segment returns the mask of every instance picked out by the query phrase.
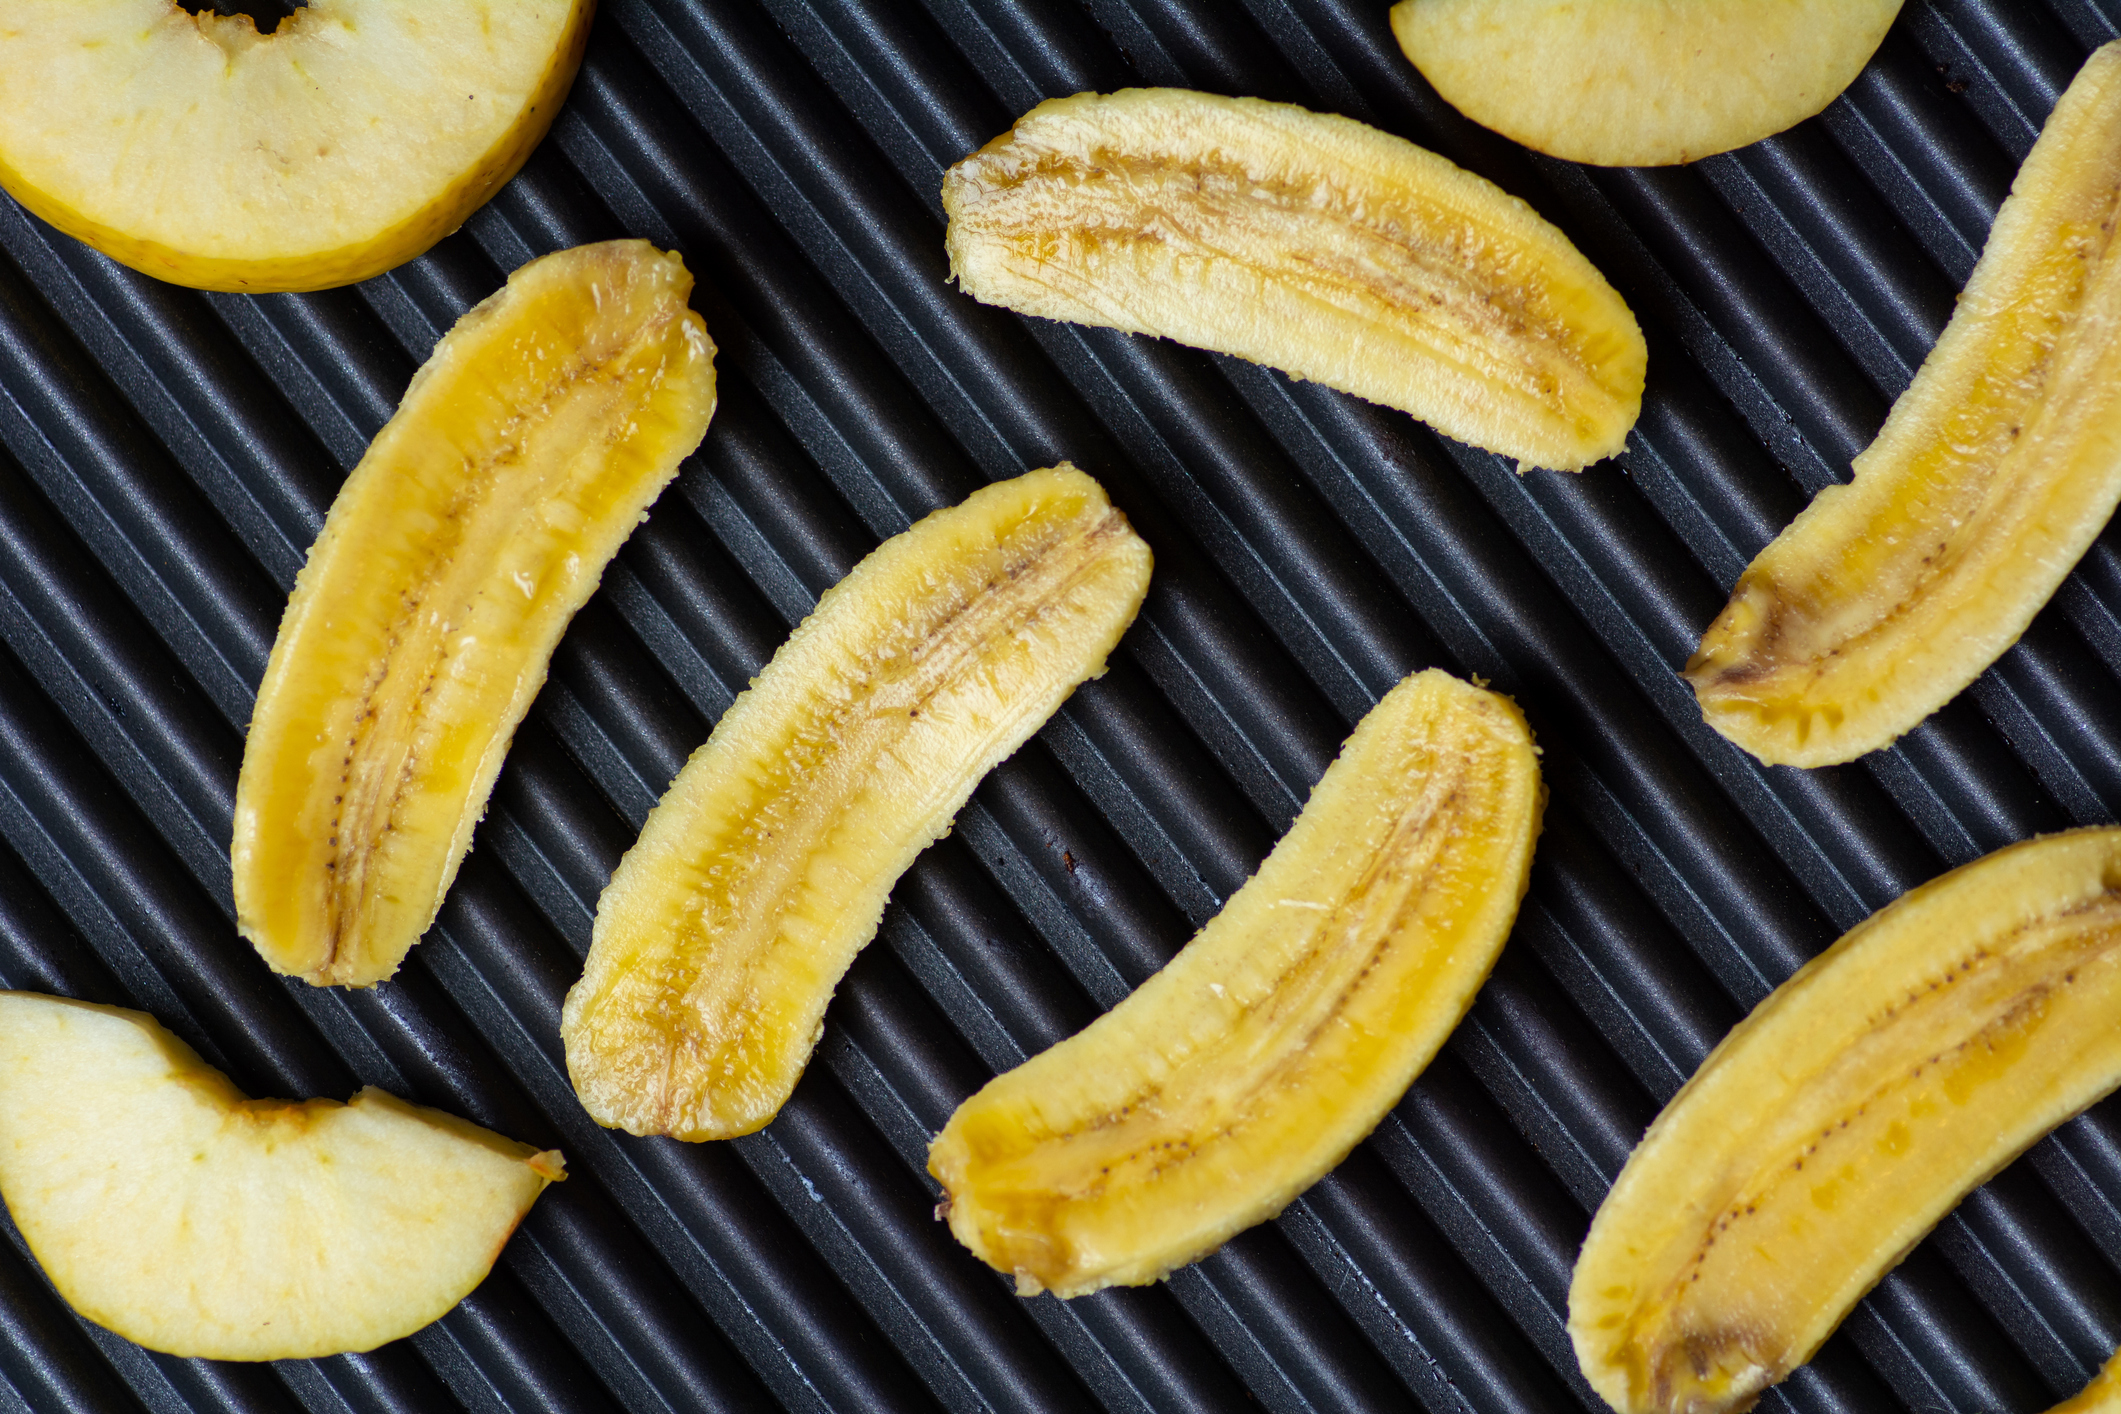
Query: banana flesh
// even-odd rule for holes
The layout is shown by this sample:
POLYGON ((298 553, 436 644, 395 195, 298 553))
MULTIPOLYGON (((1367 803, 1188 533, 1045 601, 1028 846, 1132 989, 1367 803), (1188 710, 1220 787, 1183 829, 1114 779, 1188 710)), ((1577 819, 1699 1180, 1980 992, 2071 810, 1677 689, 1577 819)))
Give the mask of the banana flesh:
POLYGON ((993 1081, 958 1108, 931 1148, 929 1170, 944 1186, 951 1231, 983 1261, 1016 1277, 1019 1293, 1076 1296, 1111 1285, 1149 1283, 1274 1214, 1343 1158, 1399 1099, 1463 1015, 1499 953, 1523 895, 1544 799, 1534 748, 1522 715, 1509 700, 1430 669, 1404 680, 1362 721, 1262 869, 1167 967, 1086 1030, 993 1081))
POLYGON ((2061 100, 2015 182, 1951 322, 1873 444, 1855 460, 1852 484, 1827 488, 1748 568, 1686 669, 1709 724, 1766 763, 1815 766, 1845 761, 1890 743, 1958 693, 2017 639, 2106 523, 2121 493, 2121 271, 2113 240, 2121 189, 2121 45, 2095 52, 2061 100))
POLYGON ((1574 470, 1621 451, 1639 412, 1646 360, 1644 340, 1628 307, 1566 237, 1519 199, 1415 145, 1345 118, 1257 100, 1157 88, 1047 100, 946 175, 947 249, 960 286, 979 300, 1034 315, 1151 334, 1253 360, 1410 413, 1453 437, 1536 466, 1574 470))
POLYGON ((601 1125, 696 1140, 741 1136, 767 1124, 793 1089, 821 1032, 824 1007, 855 954, 874 935, 889 890, 917 853, 942 835, 979 780, 1034 732, 1081 681, 1096 674, 1136 613, 1149 581, 1151 553, 1091 478, 1065 464, 988 487, 885 543, 830 592, 723 718, 667 791, 602 896, 583 977, 568 993, 561 1022, 570 1074, 585 1108, 601 1125))
POLYGON ((470 841, 512 734, 544 679, 550 654, 570 618, 596 587, 605 565, 703 435, 715 404, 712 342, 686 303, 692 281, 681 260, 635 240, 563 250, 526 265, 443 338, 335 501, 285 612, 252 719, 238 786, 232 860, 239 927, 274 970, 321 984, 370 985, 390 976, 433 919, 470 841))
POLYGON ((2010 847, 1946 875, 1875 914, 1798 972, 1732 1031, 1654 1123, 1594 1219, 1571 1282, 1569 1328, 1586 1380, 1622 1414, 1707 1414, 1742 1409, 1814 1352, 1861 1296, 1966 1194, 2044 1133, 2121 1082, 2121 828, 2061 834, 2010 847))
POLYGON ((2050 1410, 2048 1414, 2114 1414, 2121 1409, 2121 1353, 2111 1358, 2087 1386, 2075 1396, 2050 1410))

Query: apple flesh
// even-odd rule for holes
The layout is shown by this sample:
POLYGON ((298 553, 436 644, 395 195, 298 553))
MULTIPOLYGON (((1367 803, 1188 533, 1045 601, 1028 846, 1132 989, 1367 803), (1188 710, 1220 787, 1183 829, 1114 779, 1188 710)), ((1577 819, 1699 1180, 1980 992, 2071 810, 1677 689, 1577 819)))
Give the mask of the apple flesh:
POLYGON ((1445 100, 1473 120, 1545 154, 1596 165, 1661 165, 1687 162, 1758 141, 1819 112, 1852 82, 1882 40, 1903 0, 1401 0, 1390 16, 1400 47, 1445 100))
POLYGON ((370 1088, 347 1104, 247 1099, 178 1038, 141 1013, 25 993, 0 992, 0 1195, 47 1276, 79 1314, 151 1349, 182 1356, 264 1361, 363 1351, 416 1330, 446 1312, 483 1279, 512 1231, 548 1182, 564 1176, 561 1158, 370 1088))
POLYGON ((517 170, 549 126, 580 62, 594 0, 456 0, 436 5, 387 0, 314 0, 262 36, 249 17, 190 12, 171 0, 10 0, 0 21, 0 184, 39 217, 124 263, 166 280, 207 289, 261 292, 317 289, 364 279, 410 259, 455 229, 517 170))

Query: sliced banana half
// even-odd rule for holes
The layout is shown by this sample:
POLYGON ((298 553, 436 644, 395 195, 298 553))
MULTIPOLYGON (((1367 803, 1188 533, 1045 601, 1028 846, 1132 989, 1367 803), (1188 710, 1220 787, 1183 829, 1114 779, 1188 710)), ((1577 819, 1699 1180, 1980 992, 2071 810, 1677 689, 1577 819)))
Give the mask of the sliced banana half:
POLYGON ((389 977, 432 921, 466 851, 513 732, 544 680, 551 651, 614 554, 703 435, 715 405, 712 341, 686 303, 692 281, 681 260, 636 240, 563 250, 526 265, 446 334, 336 498, 286 609, 255 708, 238 784, 232 863, 239 928, 274 969, 320 984, 367 986, 389 977))
POLYGON ((2091 57, 2060 101, 2014 183, 1950 323, 1872 445, 1855 459, 1852 483, 1826 488, 1748 567, 1685 670, 1710 725, 1764 762, 1811 767, 1843 762, 1891 743, 1955 696, 2016 641, 2110 518, 2121 492, 2121 264, 2114 237, 2121 206, 2121 44, 2109 44, 2091 57))
POLYGON ((2052 1409, 2049 1414, 2114 1414, 2121 1409, 2121 1353, 2111 1358, 2087 1386, 2075 1396, 2052 1409))
POLYGON ((584 974, 567 995, 561 1024, 570 1075, 587 1112, 602 1125, 696 1140, 734 1137, 763 1127, 789 1097, 821 1033, 825 1006, 856 953, 875 934, 889 890, 919 852, 942 835, 979 780, 1034 733, 1080 682, 1099 675, 1149 585, 1151 553, 1091 478, 1065 464, 985 488, 884 543, 826 595, 680 772, 601 896, 584 974))
POLYGON ((1088 1029, 994 1080, 959 1107, 931 1148, 929 1170, 944 1185, 950 1229, 977 1256, 1016 1279, 1020 1293, 1076 1296, 1111 1285, 1149 1283, 1277 1212, 1347 1154, 1399 1099, 1461 1018, 1503 946, 1524 893, 1544 798, 1534 747, 1523 717, 1509 700, 1432 669, 1404 680, 1364 719, 1260 871, 1171 963, 1088 1029))
POLYGON ((1862 923, 1792 977, 1731 1032, 1654 1122, 1595 1217, 1575 1270, 1569 1300, 1569 1330, 1587 1381, 1621 1414, 1711 1414, 1742 1409, 1812 1355, 1853 1306, 1958 1201, 2044 1133, 2121 1084, 2121 828, 2061 834, 2004 849, 1915 890, 1862 923))
POLYGON ((1452 437, 1538 467, 1574 470, 1621 451, 1640 410, 1646 344, 1628 306, 1567 238, 1522 201, 1433 153, 1349 119, 1260 100, 1154 88, 1046 101, 946 175, 943 190, 952 270, 967 294, 1027 314, 1159 336, 1255 361, 1410 413, 1452 437))

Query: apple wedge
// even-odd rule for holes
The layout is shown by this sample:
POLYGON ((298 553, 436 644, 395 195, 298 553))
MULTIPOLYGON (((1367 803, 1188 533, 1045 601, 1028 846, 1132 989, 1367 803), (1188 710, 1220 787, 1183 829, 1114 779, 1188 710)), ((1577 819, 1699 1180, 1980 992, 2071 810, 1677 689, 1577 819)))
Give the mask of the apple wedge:
POLYGON ((514 174, 550 125, 580 63, 595 0, 461 0, 426 6, 379 0, 313 0, 264 36, 248 16, 193 13, 170 0, 12 0, 0 21, 0 184, 33 213, 124 264, 165 280, 206 289, 255 292, 311 290, 363 280, 416 256, 456 228, 514 174))
POLYGON ((415 1331, 449 1310, 485 1277, 509 1236, 547 1183, 564 1177, 563 1159, 369 1087, 348 1103, 248 1100, 186 1045, 145 1014, 51 997, 0 992, 0 1194, 34 1255, 63 1297, 83 1316, 153 1350, 196 1358, 271 1360, 363 1351, 415 1331))
POLYGON ((1582 0, 1401 0, 1390 16, 1400 47, 1445 100, 1473 120, 1545 154, 1596 165, 1661 165, 1687 162, 1759 141, 1821 111, 1857 77, 1890 28, 1903 0, 1661 0, 1618 4, 1582 0))

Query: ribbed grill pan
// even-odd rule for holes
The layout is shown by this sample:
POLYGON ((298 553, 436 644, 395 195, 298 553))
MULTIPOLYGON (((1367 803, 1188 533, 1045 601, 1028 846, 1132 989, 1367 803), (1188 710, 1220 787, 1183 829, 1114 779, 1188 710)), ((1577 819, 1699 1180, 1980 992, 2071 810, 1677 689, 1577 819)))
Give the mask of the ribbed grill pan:
MULTIPOLYGON (((1803 960, 1901 891, 2009 841, 2121 813, 2121 533, 2106 534, 2025 638, 1975 688, 1891 751, 1822 773, 1764 769, 1705 729, 1676 672, 1746 561, 1867 442, 1941 328, 2019 161, 2083 55, 2121 28, 2121 0, 1912 0, 1868 71, 1825 115, 1767 143, 1679 170, 1595 171, 1536 157, 1459 119, 1401 60, 1375 0, 604 0, 574 95, 519 179, 432 254, 359 288, 306 296, 206 296, 152 282, 0 207, 0 983, 148 1008, 255 1094, 343 1096, 369 1082, 568 1153, 573 1178, 544 1196, 484 1287, 433 1328, 367 1356, 250 1367, 154 1357, 73 1318, 9 1232, 0 1247, 0 1410, 607 1410, 1563 1410, 1600 1407, 1576 1374, 1562 1325, 1569 1268, 1585 1224, 1640 1131, 1727 1027, 1803 960), (682 251, 720 352, 722 406, 709 436, 564 640, 440 923, 395 981, 370 993, 317 992, 273 978, 234 934, 226 853, 243 731, 285 595, 332 494, 441 332, 521 262, 553 248, 626 234, 682 251), (1070 1033, 1157 968, 1255 867, 1359 715, 1403 673, 1432 663, 1486 678, 1521 701, 1546 751, 1549 820, 1516 936, 1464 1027, 1375 1136, 1283 1216, 1156 1288, 1022 1302, 932 1221, 925 1141, 987 1075, 1070 1033), (601 886, 675 768, 820 593, 883 537, 984 482, 1067 457, 1099 477, 1157 551, 1156 587, 1111 669, 978 791, 952 835, 918 862, 834 1002, 818 1057, 780 1120, 751 1139, 700 1147, 602 1132, 568 1090, 556 1026, 601 886), (939 176, 1042 97, 1144 82, 1262 95, 1346 113, 1424 143, 1529 199, 1605 270, 1643 322, 1650 392, 1628 455, 1578 476, 1515 472, 1395 414, 1225 358, 984 309, 945 284, 939 176)), ((2080 1385, 2121 1339, 2121 1107, 2110 1101, 2045 1141, 1962 1205, 1763 1409, 2034 1412, 2080 1385)))

